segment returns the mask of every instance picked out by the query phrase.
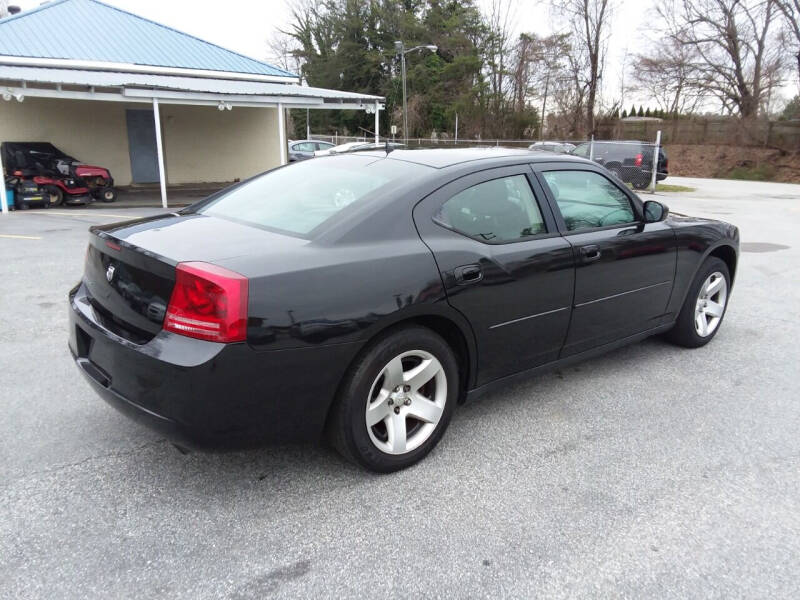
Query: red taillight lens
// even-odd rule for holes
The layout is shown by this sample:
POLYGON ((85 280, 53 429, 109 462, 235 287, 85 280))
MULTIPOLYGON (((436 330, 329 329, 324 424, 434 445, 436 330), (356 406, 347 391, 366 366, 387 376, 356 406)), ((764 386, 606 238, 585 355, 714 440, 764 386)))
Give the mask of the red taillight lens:
POLYGON ((164 329, 179 334, 200 339, 218 342, 233 342, 246 340, 246 329, 248 294, 248 279, 239 274, 215 265, 199 262, 178 263, 176 274, 176 282, 169 303, 164 322, 164 329))
POLYGON ((642 154, 637 154, 635 158, 635 166, 640 167, 642 166, 642 162, 643 158, 642 154))

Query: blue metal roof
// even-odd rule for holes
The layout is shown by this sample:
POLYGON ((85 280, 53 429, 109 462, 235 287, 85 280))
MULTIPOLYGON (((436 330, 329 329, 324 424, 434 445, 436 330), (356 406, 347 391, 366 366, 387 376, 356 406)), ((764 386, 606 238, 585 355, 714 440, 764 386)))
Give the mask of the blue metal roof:
POLYGON ((297 78, 295 74, 237 53, 158 23, 95 0, 55 0, 46 4, 0 20, 0 56, 97 61, 174 68, 208 70, 278 77, 297 78))

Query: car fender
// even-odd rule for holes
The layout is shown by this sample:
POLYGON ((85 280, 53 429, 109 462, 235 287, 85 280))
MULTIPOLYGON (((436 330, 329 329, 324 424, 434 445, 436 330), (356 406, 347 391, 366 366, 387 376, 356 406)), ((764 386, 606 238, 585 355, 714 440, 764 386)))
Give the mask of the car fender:
POLYGON ((415 323, 430 327, 436 331, 435 320, 440 319, 444 320, 456 327, 464 341, 467 363, 467 377, 465 383, 467 389, 472 389, 475 385, 477 373, 477 346, 474 332, 471 325, 461 313, 443 300, 438 302, 417 304, 402 308, 384 317, 364 330, 363 345, 359 352, 377 337, 384 334, 390 329, 408 323, 415 323))
MULTIPOLYGON (((691 285, 704 262, 716 251, 723 247, 731 248, 736 258, 736 262, 738 267, 738 229, 735 237, 729 238, 725 237, 717 240, 704 249, 699 259, 697 259, 690 272, 688 277, 683 280, 678 303, 670 303, 674 309, 674 313, 677 314, 685 301, 691 285)), ((730 274, 731 279, 730 283, 731 291, 733 286, 735 278, 735 269, 730 274)))

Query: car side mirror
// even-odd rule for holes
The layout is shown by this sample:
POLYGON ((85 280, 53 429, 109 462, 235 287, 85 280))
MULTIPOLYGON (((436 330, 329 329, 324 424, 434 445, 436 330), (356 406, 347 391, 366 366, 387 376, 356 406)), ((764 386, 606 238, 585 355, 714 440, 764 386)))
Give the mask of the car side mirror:
POLYGON ((649 200, 644 203, 644 219, 645 223, 653 223, 665 220, 668 215, 669 211, 668 207, 657 201, 649 200))

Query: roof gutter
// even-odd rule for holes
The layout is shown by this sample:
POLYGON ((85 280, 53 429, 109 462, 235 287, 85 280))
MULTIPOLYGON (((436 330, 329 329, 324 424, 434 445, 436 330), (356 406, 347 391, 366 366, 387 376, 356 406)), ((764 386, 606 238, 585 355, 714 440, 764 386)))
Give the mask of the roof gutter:
POLYGON ((97 61, 7 56, 0 56, 0 65, 31 66, 49 68, 53 68, 140 73, 158 75, 165 75, 246 81, 298 84, 300 78, 292 76, 272 76, 268 75, 172 67, 167 67, 97 61))

